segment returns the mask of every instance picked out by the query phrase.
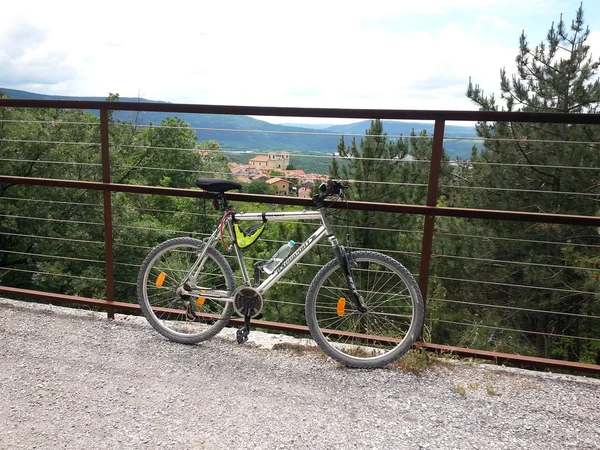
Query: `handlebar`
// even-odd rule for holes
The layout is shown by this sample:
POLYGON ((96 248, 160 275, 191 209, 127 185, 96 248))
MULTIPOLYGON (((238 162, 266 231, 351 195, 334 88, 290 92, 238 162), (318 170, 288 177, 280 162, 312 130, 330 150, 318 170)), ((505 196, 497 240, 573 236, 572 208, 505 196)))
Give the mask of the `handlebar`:
POLYGON ((312 197, 315 204, 319 207, 323 205, 323 201, 328 197, 334 195, 344 196, 344 190, 349 188, 349 186, 343 184, 339 181, 335 180, 328 180, 327 183, 322 183, 319 188, 320 193, 312 197))

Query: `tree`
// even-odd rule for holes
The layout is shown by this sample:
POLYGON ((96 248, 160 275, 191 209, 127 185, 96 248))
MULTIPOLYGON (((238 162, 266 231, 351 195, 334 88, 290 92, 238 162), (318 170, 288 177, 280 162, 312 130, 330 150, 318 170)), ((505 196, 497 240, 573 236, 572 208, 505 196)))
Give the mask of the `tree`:
MULTIPOLYGON (((101 203, 101 194, 89 191, 70 190, 2 183, 0 187, 0 207, 4 215, 0 219, 0 247, 4 250, 0 255, 0 280, 2 284, 34 289, 43 283, 48 291, 71 292, 81 295, 91 295, 89 288, 101 286, 95 279, 104 277, 102 266, 92 261, 102 260, 103 229, 92 224, 102 222, 101 210, 95 206, 101 203), (72 270, 80 275, 84 272, 91 276, 85 278, 65 278, 72 270), (64 253, 75 259, 60 259, 64 253), (89 264, 80 264, 84 258, 89 264)), ((0 156, 3 161, 2 173, 19 176, 94 181, 101 180, 98 119, 92 114, 77 110, 2 108, 0 112, 0 156)))
POLYGON ((244 191, 248 193, 254 194, 271 195, 277 195, 276 189, 274 186, 269 184, 264 181, 257 180, 244 184, 244 191))
MULTIPOLYGON (((10 184, 0 184, 0 268, 0 284, 11 286, 92 297, 106 297, 104 263, 104 235, 101 192, 10 184)), ((0 108, 0 157, 3 161, 0 173, 12 175, 90 181, 102 180, 98 117, 80 110, 0 108)), ((228 162, 217 141, 196 144, 196 135, 185 122, 175 118, 164 120, 162 128, 154 127, 142 130, 130 122, 121 121, 110 123, 111 178, 113 182, 122 183, 170 185, 189 188, 196 176, 210 176, 208 172, 222 172, 228 162)), ((139 265, 151 247, 177 233, 199 236, 214 229, 216 218, 208 214, 210 201, 184 198, 112 193, 114 255, 115 259, 116 297, 125 301, 135 301, 135 281, 139 265)))
MULTIPOLYGON (((409 137, 397 139, 389 139, 380 120, 374 120, 358 146, 354 139, 347 148, 342 136, 337 148, 340 160, 348 163, 341 165, 335 157, 330 164, 330 177, 347 181, 350 185, 349 195, 351 200, 408 204, 424 204, 426 197, 426 185, 428 181, 428 166, 420 162, 430 160, 433 142, 424 131, 418 135, 413 131, 409 137)), ((372 248, 387 251, 419 252, 421 243, 417 234, 398 231, 409 230, 421 233, 423 220, 420 216, 390 214, 371 211, 354 211, 351 220, 353 228, 351 235, 354 245, 363 248, 372 248), (372 228, 390 231, 387 233, 373 232, 372 228)), ((409 265, 411 270, 416 270, 416 259, 404 261, 409 265)), ((447 167, 441 173, 442 180, 447 178, 447 167)))
MULTIPOLYGON (((552 355, 573 359, 591 358, 593 342, 559 337, 569 335, 600 338, 592 320, 578 318, 571 314, 599 314, 597 296, 581 293, 600 290, 599 281, 593 279, 591 269, 597 268, 597 255, 590 257, 588 248, 598 242, 595 230, 546 224, 528 225, 496 221, 481 221, 461 230, 463 234, 483 235, 492 238, 466 250, 463 255, 475 257, 480 261, 467 264, 464 277, 484 281, 493 281, 495 285, 447 282, 448 296, 457 300, 473 299, 530 311, 507 310, 478 312, 483 323, 534 332, 509 334, 520 342, 520 351, 548 357, 552 355), (557 314, 540 313, 533 310, 549 310, 557 314), (505 240, 493 240, 497 236, 505 240)), ((476 127, 478 135, 486 139, 481 154, 474 153, 467 183, 470 190, 454 192, 453 205, 480 208, 585 215, 598 214, 597 199, 600 193, 596 172, 588 169, 600 167, 600 154, 597 143, 600 139, 600 130, 594 126, 544 123, 480 122, 476 127)), ((561 17, 556 27, 553 23, 544 41, 532 49, 523 31, 516 60, 516 74, 509 77, 504 67, 500 72, 500 107, 493 95, 485 96, 479 86, 469 82, 467 96, 484 111, 504 110, 530 112, 597 113, 600 99, 600 83, 596 75, 600 61, 592 59, 586 42, 590 28, 584 27, 583 10, 580 6, 569 28, 561 17)), ((496 341, 495 333, 479 329, 480 341, 496 341)), ((506 339, 495 349, 506 350, 506 339)), ((600 362, 600 352, 590 359, 600 362)), ((468 309, 468 313, 474 314, 476 309, 468 309)))

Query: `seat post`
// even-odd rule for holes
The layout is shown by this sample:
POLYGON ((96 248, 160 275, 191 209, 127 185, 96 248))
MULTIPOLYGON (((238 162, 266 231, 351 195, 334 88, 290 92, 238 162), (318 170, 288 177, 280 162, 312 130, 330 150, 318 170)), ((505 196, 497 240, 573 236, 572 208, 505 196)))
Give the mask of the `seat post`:
POLYGON ((218 195, 219 200, 221 201, 223 206, 223 210, 225 211, 229 209, 229 206, 227 201, 225 192, 219 192, 218 195))

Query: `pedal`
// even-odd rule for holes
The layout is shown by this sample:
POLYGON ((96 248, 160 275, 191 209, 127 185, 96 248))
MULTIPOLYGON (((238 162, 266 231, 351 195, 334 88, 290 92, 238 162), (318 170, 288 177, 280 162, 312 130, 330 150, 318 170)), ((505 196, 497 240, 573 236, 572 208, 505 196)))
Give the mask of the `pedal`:
POLYGON ((238 344, 242 344, 246 342, 248 340, 249 330, 246 326, 239 328, 236 333, 237 342, 238 344))

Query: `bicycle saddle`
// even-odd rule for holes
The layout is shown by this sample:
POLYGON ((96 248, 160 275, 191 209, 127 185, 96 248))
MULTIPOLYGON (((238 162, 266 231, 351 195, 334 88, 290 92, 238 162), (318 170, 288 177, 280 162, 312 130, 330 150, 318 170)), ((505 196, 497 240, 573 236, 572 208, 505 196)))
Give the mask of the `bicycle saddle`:
POLYGON ((217 193, 223 193, 230 190, 237 189, 242 189, 242 185, 237 182, 227 180, 206 178, 196 178, 195 182, 197 186, 206 191, 217 193))

